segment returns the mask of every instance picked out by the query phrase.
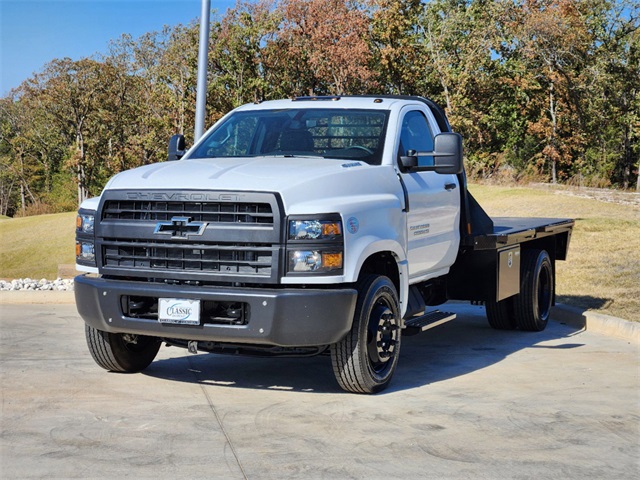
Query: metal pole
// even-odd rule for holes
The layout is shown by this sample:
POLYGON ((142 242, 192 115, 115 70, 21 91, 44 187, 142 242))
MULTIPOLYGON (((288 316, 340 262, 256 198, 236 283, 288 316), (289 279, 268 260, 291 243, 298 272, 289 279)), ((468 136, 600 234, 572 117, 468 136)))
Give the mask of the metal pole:
POLYGON ((210 21, 210 0, 202 0, 201 5, 201 15, 199 44, 197 88, 195 121, 194 142, 197 142, 204 132, 204 128, 206 108, 207 80, 208 54, 208 48, 210 21))

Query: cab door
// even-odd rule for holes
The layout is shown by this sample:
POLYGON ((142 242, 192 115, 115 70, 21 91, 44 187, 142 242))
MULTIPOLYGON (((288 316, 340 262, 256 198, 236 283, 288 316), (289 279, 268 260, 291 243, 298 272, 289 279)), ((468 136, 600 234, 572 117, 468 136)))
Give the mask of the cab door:
MULTIPOLYGON (((400 156, 406 155, 411 150, 418 152, 433 152, 434 142, 434 131, 440 133, 431 111, 412 105, 401 112, 400 130, 398 134, 398 167, 408 195, 407 230, 407 243, 410 279, 415 281, 444 274, 456 259, 460 238, 459 228, 460 216, 460 188, 456 175, 444 175, 433 172, 404 172, 400 162, 400 156)), ((419 165, 433 164, 433 157, 418 156, 419 165)))

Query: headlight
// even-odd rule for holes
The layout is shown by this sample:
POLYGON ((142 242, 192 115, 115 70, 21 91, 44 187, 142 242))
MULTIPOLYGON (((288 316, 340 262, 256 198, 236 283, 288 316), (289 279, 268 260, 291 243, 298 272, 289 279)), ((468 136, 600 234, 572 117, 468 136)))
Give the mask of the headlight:
POLYGON ((343 267, 343 253, 339 251, 301 250, 289 251, 288 272, 303 272, 326 273, 337 271, 341 271, 343 267))
POLYGON ((90 234, 94 232, 94 215, 86 214, 79 214, 77 217, 77 222, 76 224, 77 230, 81 231, 84 233, 88 233, 90 234))
POLYGON ((342 238, 342 224, 340 220, 289 220, 289 240, 336 240, 342 238))
POLYGON ((343 271, 344 242, 342 221, 340 215, 336 213, 314 215, 298 215, 289 217, 287 227, 287 274, 294 275, 341 275, 343 271))
POLYGON ((94 238, 95 232, 95 211, 81 209, 78 213, 76 223, 76 263, 86 266, 96 266, 95 242, 94 238))
POLYGON ((76 260, 82 262, 86 262, 95 263, 95 250, 93 242, 81 241, 76 241, 76 260))

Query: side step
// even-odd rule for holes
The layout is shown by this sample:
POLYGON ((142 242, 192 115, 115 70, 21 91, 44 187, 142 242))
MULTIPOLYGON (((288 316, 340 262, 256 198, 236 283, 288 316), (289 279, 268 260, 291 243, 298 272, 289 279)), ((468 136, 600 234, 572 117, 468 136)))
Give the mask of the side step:
POLYGON ((403 331, 403 335, 410 336, 418 334, 427 330, 455 319, 457 314, 449 312, 442 312, 438 310, 435 310, 418 317, 415 317, 405 320, 405 328, 403 331))

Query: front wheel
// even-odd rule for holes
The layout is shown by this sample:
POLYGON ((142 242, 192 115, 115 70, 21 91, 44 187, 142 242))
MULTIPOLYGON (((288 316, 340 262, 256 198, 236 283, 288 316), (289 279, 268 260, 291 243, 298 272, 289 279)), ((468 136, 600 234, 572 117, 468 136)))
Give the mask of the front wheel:
POLYGON ((95 362, 104 369, 115 372, 128 373, 139 372, 149 366, 157 354, 161 344, 158 338, 139 335, 110 333, 99 330, 85 324, 85 331, 88 348, 95 362))
POLYGON ((400 351, 401 325, 398 296, 394 284, 386 276, 369 275, 358 282, 358 295, 352 328, 343 339, 331 346, 332 365, 337 381, 344 390, 355 393, 376 393, 387 387, 396 368, 400 351))

